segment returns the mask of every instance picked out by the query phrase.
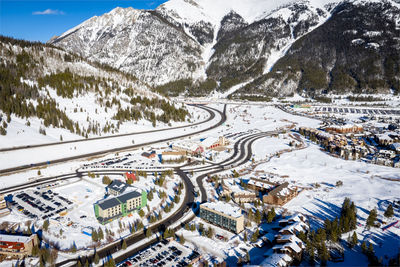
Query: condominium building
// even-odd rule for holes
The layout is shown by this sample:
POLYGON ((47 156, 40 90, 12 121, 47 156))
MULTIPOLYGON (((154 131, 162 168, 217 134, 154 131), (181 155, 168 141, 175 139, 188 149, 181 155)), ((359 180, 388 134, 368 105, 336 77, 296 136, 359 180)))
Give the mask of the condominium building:
POLYGON ((244 218, 239 207, 235 207, 231 205, 226 203, 219 202, 217 203, 204 203, 200 205, 200 218, 205 220, 222 228, 224 228, 230 231, 237 233, 241 232, 244 228, 244 218))
POLYGON ((128 184, 118 180, 113 180, 106 188, 106 192, 111 195, 117 196, 120 195, 133 188, 133 187, 128 184))
POLYGON ((95 215, 99 222, 103 224, 110 222, 118 218, 123 217, 131 213, 136 210, 138 210, 147 205, 147 195, 146 191, 142 191, 142 193, 135 191, 131 191, 115 197, 111 197, 101 200, 94 204, 95 215))
POLYGON ((30 236, 12 235, 0 234, 0 254, 13 257, 21 258, 32 255, 32 251, 33 247, 39 244, 39 242, 36 233, 30 236))
POLYGON ((267 194, 263 196, 263 202, 267 204, 275 205, 279 205, 282 206, 291 200, 298 195, 298 191, 296 187, 291 186, 290 187, 288 182, 286 182, 276 187, 267 194))

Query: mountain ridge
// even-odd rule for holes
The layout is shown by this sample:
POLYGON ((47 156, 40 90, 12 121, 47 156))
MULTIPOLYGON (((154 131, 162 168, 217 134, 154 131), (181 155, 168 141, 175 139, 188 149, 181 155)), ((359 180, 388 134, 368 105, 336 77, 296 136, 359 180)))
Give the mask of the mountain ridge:
MULTIPOLYGON (((289 86, 285 86, 285 82, 275 82, 283 87, 277 92, 279 86, 262 90, 256 89, 261 85, 253 82, 268 74, 279 60, 285 57, 290 48, 303 37, 312 33, 334 16, 339 16, 338 12, 333 12, 337 6, 348 4, 359 7, 372 5, 390 5, 394 13, 399 11, 399 3, 391 0, 360 0, 342 1, 314 0, 282 1, 271 3, 258 0, 253 0, 248 3, 238 0, 230 1, 222 0, 213 6, 211 0, 170 0, 153 11, 117 8, 101 16, 91 18, 49 42, 86 57, 112 66, 133 74, 142 80, 154 86, 170 87, 166 92, 172 95, 185 93, 189 95, 208 94, 214 91, 224 92, 241 83, 247 83, 246 90, 255 91, 259 94, 278 95, 289 95, 302 90, 299 80, 292 79, 289 86), (255 8, 256 12, 249 12, 255 8)), ((397 16, 392 18, 397 23, 397 16)), ((325 76, 332 75, 326 71, 325 76)), ((369 12, 377 12, 372 8, 369 12)), ((368 28, 367 22, 364 26, 368 28)))

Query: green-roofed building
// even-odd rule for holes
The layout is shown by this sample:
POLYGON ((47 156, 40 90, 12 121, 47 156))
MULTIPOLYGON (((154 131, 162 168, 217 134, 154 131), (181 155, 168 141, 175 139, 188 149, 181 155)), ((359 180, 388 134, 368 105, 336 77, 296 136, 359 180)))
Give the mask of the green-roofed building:
POLYGON ((137 191, 130 191, 115 197, 109 197, 105 199, 101 200, 94 204, 95 215, 98 220, 101 224, 105 224, 121 217, 127 216, 136 210, 139 210, 143 207, 147 205, 147 195, 146 191, 142 191, 141 193, 137 191))

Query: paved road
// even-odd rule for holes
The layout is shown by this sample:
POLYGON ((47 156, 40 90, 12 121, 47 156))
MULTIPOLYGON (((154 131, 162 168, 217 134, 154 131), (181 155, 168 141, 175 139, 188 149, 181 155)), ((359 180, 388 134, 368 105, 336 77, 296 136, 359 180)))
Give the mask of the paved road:
MULTIPOLYGON (((187 175, 178 169, 174 171, 182 178, 185 188, 185 197, 182 206, 176 211, 173 214, 148 228, 154 233, 152 234, 162 232, 171 225, 182 218, 191 207, 194 200, 194 194, 193 196, 194 187, 191 181, 187 175)), ((103 258, 112 254, 122 249, 122 242, 117 242, 97 250, 100 258, 103 258)), ((140 231, 129 236, 125 239, 128 246, 141 241, 146 238, 145 235, 145 231, 144 229, 140 231)), ((79 259, 69 259, 63 261, 56 264, 56 266, 61 266, 71 262, 75 262, 79 259)), ((128 257, 124 255, 113 259, 117 262, 122 261, 128 257)), ((137 249, 141 248, 142 249, 153 242, 147 242, 147 243, 137 248, 137 249)), ((89 257, 89 261, 93 261, 92 257, 89 257)), ((86 259, 81 262, 85 263, 86 259)), ((100 174, 106 174, 105 172, 100 174)), ((132 253, 131 251, 128 253, 132 253)))
MULTIPOLYGON (((194 199, 194 187, 192 182, 184 171, 178 168, 175 168, 175 172, 181 177, 185 185, 185 197, 182 206, 173 214, 161 221, 150 227, 153 233, 162 232, 176 222, 181 220, 192 206, 194 199)), ((270 133, 261 133, 243 137, 236 142, 234 146, 234 153, 230 158, 220 163, 219 166, 214 166, 212 170, 201 176, 203 178, 207 176, 224 170, 223 166, 239 165, 245 163, 250 160, 252 153, 251 147, 254 141, 267 135, 270 133)), ((2 193, 9 193, 36 186, 57 181, 86 176, 89 171, 77 172, 75 173, 71 173, 42 179, 28 183, 24 185, 15 186, 4 189, 0 191, 2 193)), ((97 252, 101 258, 105 257, 121 249, 121 243, 117 242, 109 245, 97 250, 97 252)), ((130 251, 114 259, 116 262, 120 262, 144 248, 158 241, 149 241, 133 250, 130 251)), ((144 230, 143 230, 126 238, 127 246, 139 242, 145 238, 144 230)), ((120 170, 104 171, 101 170, 97 171, 90 171, 102 175, 109 175, 122 174, 127 170, 120 170)), ((202 202, 207 199, 205 190, 203 186, 202 179, 197 179, 202 195, 202 202)), ((55 266, 61 266, 65 264, 69 264, 76 261, 78 259, 70 259, 59 263, 55 266)), ((183 224, 190 221, 194 218, 194 214, 182 223, 183 224)), ((176 231, 182 226, 178 225, 175 229, 176 231)))
MULTIPOLYGON (((69 157, 53 160, 43 162, 35 163, 34 166, 30 165, 24 165, 16 167, 4 169, 0 170, 0 174, 5 173, 28 169, 33 167, 42 166, 48 165, 48 162, 55 163, 60 163, 72 160, 80 159, 104 154, 109 153, 117 152, 125 150, 139 148, 145 146, 151 145, 157 143, 170 141, 175 139, 182 138, 194 135, 205 132, 220 126, 226 121, 226 104, 224 107, 224 111, 222 112, 216 109, 209 107, 201 107, 206 110, 210 113, 210 120, 215 119, 215 112, 219 113, 222 119, 217 123, 205 129, 192 133, 185 134, 173 137, 174 138, 162 138, 154 141, 133 145, 105 150, 100 151, 91 153, 88 153, 76 156, 69 157)), ((193 125, 188 126, 184 126, 181 128, 188 127, 192 127, 193 125)))
POLYGON ((96 140, 108 139, 111 138, 129 136, 133 136, 146 133, 161 132, 166 130, 177 129, 187 128, 193 126, 199 125, 207 122, 211 120, 216 116, 214 114, 214 116, 206 109, 201 105, 191 105, 205 110, 209 112, 210 116, 207 120, 188 125, 173 127, 162 129, 151 130, 145 131, 128 133, 124 134, 118 134, 107 136, 103 136, 84 139, 79 139, 66 141, 49 143, 34 145, 19 146, 13 147, 4 148, 0 148, 0 152, 11 151, 19 150, 28 149, 39 147, 51 146, 63 144, 74 143, 86 142, 96 140))
MULTIPOLYGON (((203 202, 207 200, 206 192, 202 180, 208 175, 214 174, 219 172, 224 171, 224 166, 229 166, 232 164, 236 165, 240 165, 245 163, 249 161, 252 155, 252 144, 258 139, 269 135, 272 133, 262 133, 244 137, 238 140, 235 144, 234 149, 235 149, 234 154, 229 158, 232 159, 240 152, 240 156, 231 163, 224 165, 221 161, 221 166, 214 166, 212 171, 202 175, 196 179, 201 191, 201 201, 203 202), (238 147, 240 142, 240 148, 238 147), (247 149, 244 147, 247 146, 247 149)), ((194 188, 190 180, 185 172, 178 168, 175 172, 180 175, 184 181, 190 182, 192 185, 190 188, 192 191, 190 192, 192 201, 191 201, 184 205, 185 209, 172 217, 168 218, 168 222, 161 229, 165 229, 177 221, 182 221, 177 227, 173 228, 176 231, 183 227, 187 223, 191 221, 195 218, 194 214, 183 221, 181 220, 185 214, 185 210, 191 207, 194 199, 193 192, 194 188)), ((118 263, 122 262, 129 257, 134 255, 138 252, 147 247, 158 242, 159 240, 158 238, 157 240, 148 242, 134 249, 129 251, 118 257, 114 258, 115 262, 118 263)), ((227 158, 226 162, 230 160, 227 158)))
MULTIPOLYGON (((233 155, 229 158, 213 166, 207 168, 203 167, 194 168, 189 171, 209 171, 196 179, 201 192, 201 202, 208 200, 202 181, 205 177, 225 170, 224 167, 238 166, 247 162, 251 159, 252 153, 251 145, 258 139, 273 134, 277 132, 267 132, 265 133, 260 133, 244 136, 235 142, 233 155)), ((175 168, 175 172, 181 177, 185 185, 185 197, 182 206, 174 213, 160 222, 150 227, 153 233, 162 232, 167 228, 184 217, 192 206, 194 199, 194 187, 192 182, 184 171, 179 168, 175 168)), ((78 172, 67 174, 47 178, 43 178, 26 184, 7 188, 0 190, 1 193, 9 193, 23 189, 57 181, 86 176, 88 172, 78 172)), ((118 242, 106 246, 96 251, 101 258, 105 257, 121 249, 122 243, 118 242)), ((117 263, 136 253, 146 247, 158 241, 150 241, 114 259, 117 263)), ((138 242, 145 238, 145 232, 143 230, 130 236, 125 239, 128 246, 138 242)), ((91 171, 103 175, 109 175, 118 173, 122 174, 127 170, 100 171, 91 171)), ((197 132, 198 133, 217 127, 226 121, 225 113, 226 105, 224 111, 221 115, 222 119, 219 123, 207 129, 197 132)), ((79 259, 70 259, 59 263, 55 266, 60 266, 74 262, 79 259)), ((190 221, 195 217, 193 215, 174 228, 177 230, 185 223, 190 221)), ((87 260, 84 258, 83 263, 87 260)))
MULTIPOLYGON (((267 133, 262 134, 258 134, 247 138, 242 142, 240 142, 240 148, 238 148, 239 142, 235 143, 235 151, 232 157, 233 158, 240 152, 239 156, 236 160, 225 165, 227 167, 234 166, 238 166, 244 164, 250 160, 252 156, 252 146, 255 141, 259 139, 271 135, 267 133), (246 148, 247 145, 247 150, 246 148)), ((207 196, 206 191, 203 185, 203 179, 209 176, 220 172, 225 171, 224 166, 217 168, 208 172, 197 177, 196 181, 200 189, 201 195, 201 202, 207 201, 207 196)))

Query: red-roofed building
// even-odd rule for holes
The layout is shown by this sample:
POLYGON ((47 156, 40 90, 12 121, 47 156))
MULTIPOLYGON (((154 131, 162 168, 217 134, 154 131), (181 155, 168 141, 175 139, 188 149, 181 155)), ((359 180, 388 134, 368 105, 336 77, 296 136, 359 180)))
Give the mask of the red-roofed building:
POLYGON ((8 256, 21 258, 32 255, 32 250, 34 246, 39 244, 39 242, 36 233, 30 236, 10 235, 1 234, 0 237, 0 254, 8 256))
POLYGON ((132 183, 136 181, 136 179, 137 181, 136 176, 134 172, 126 172, 125 175, 126 182, 128 182, 129 179, 130 181, 131 179, 132 183))
POLYGON ((147 158, 150 159, 156 157, 156 152, 154 151, 150 152, 152 153, 144 152, 141 154, 142 156, 147 158))

